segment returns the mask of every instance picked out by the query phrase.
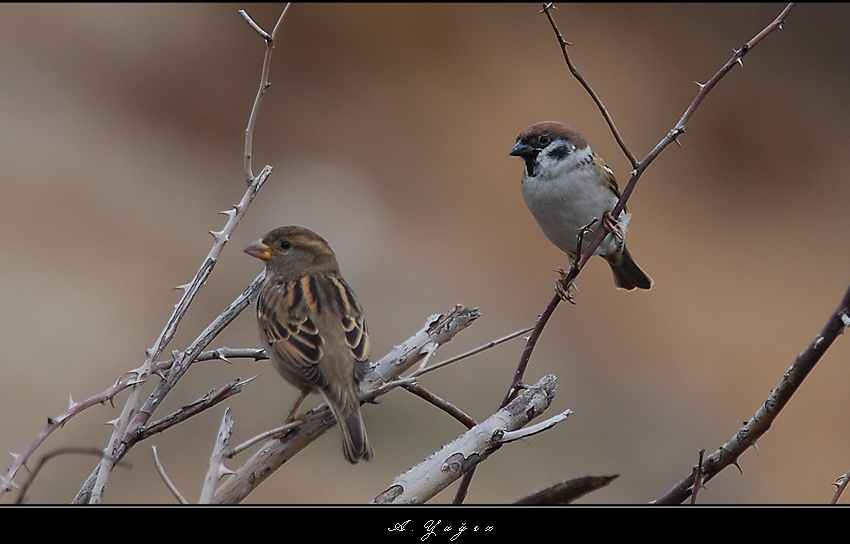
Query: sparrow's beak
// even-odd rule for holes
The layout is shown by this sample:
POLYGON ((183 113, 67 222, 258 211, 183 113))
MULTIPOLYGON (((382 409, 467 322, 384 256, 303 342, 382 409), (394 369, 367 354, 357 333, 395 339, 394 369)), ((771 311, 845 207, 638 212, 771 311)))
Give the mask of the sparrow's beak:
POLYGON ((262 239, 256 241, 245 248, 244 252, 251 256, 265 261, 271 258, 273 254, 271 247, 264 243, 262 239))
POLYGON ((508 155, 512 156, 525 157, 533 152, 532 148, 526 144, 522 142, 517 142, 508 155))

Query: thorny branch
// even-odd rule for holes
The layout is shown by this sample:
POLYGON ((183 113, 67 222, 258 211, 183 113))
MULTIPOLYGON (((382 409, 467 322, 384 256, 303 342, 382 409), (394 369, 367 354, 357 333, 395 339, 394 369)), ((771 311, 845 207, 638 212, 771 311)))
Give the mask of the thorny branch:
MULTIPOLYGON (((638 161, 623 140, 604 104, 586 80, 582 77, 569 56, 568 48, 571 44, 564 38, 551 13, 555 6, 551 3, 545 3, 542 10, 545 14, 556 36, 569 70, 586 90, 597 105, 621 148, 633 167, 629 181, 624 188, 617 204, 611 212, 613 217, 619 217, 643 173, 661 152, 685 132, 687 123, 708 94, 725 75, 737 64, 743 66, 742 58, 772 32, 782 27, 795 4, 790 2, 782 11, 776 19, 734 53, 730 60, 705 84, 700 86, 698 93, 675 126, 668 133, 642 161, 638 161)), ((563 293, 569 293, 569 287, 579 274, 584 266, 608 234, 607 230, 602 230, 586 249, 574 262, 567 273, 560 278, 560 287, 539 317, 522 353, 512 383, 503 401, 503 405, 507 403, 517 394, 534 348, 543 330, 563 297, 563 293)), ((461 486, 456 502, 462 501, 464 492, 472 475, 470 472, 461 486)))
MULTIPOLYGON (((820 332, 803 352, 799 354, 790 368, 783 376, 778 386, 772 391, 767 399, 750 420, 741 427, 735 435, 702 462, 700 487, 726 467, 737 464, 738 458, 748 449, 756 444, 758 439, 767 432, 778 415, 802 384, 805 379, 836 339, 850 324, 850 285, 841 301, 820 332)), ((678 504, 688 498, 694 488, 698 471, 694 471, 665 494, 655 500, 653 504, 678 504)))
MULTIPOLYGON (((774 31, 781 28, 795 4, 789 3, 775 20, 734 53, 730 60, 705 84, 700 86, 700 90, 678 122, 642 161, 636 163, 624 143, 620 145, 635 167, 629 181, 623 190, 620 199, 611 213, 614 218, 619 217, 642 174, 661 152, 685 132, 686 124, 709 93, 732 68, 761 41, 774 31)), ((532 352, 547 322, 562 299, 560 294, 556 293, 540 315, 521 356, 512 384, 503 402, 508 402, 516 392, 526 369, 532 352)), ((608 234, 607 230, 602 230, 575 262, 564 277, 560 280, 564 290, 571 284, 608 234)), ((568 42, 564 39, 550 12, 554 7, 552 3, 543 4, 543 10, 552 26, 571 71, 578 74, 567 53, 568 42)), ((606 119, 610 118, 601 102, 584 79, 576 75, 597 103, 606 119)), ((609 124, 618 142, 623 142, 612 121, 609 124)))
MULTIPOLYGON (((261 99, 269 85, 269 72, 275 37, 289 8, 288 3, 280 15, 271 35, 262 33, 266 46, 259 90, 252 109, 246 131, 245 160, 247 191, 238 205, 221 213, 228 216, 228 222, 220 232, 211 232, 216 241, 207 258, 192 282, 180 288, 185 292, 167 325, 152 349, 148 350, 148 358, 136 373, 139 378, 132 386, 130 395, 120 416, 114 423, 114 430, 104 457, 77 496, 76 502, 100 503, 112 464, 126 453, 128 443, 134 430, 143 425, 177 381, 194 361, 197 354, 251 302, 262 283, 262 272, 243 294, 242 300, 235 303, 203 332, 191 347, 183 353, 178 363, 173 364, 165 380, 160 381, 156 389, 142 409, 138 410, 142 389, 150 375, 150 370, 174 335, 178 326, 192 301, 211 273, 225 244, 246 212, 248 207, 271 173, 271 167, 266 165, 258 176, 252 174, 252 141, 261 99)), ((243 11, 241 16, 250 22, 250 17, 243 11)), ((252 28, 257 29, 259 25, 251 24, 252 28)))

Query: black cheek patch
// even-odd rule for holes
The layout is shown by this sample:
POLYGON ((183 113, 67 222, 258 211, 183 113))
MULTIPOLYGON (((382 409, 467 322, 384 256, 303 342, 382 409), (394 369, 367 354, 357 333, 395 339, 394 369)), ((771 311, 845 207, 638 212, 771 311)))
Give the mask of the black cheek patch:
POLYGON ((547 152, 547 155, 557 160, 563 159, 575 150, 573 145, 567 142, 563 142, 553 148, 547 152))

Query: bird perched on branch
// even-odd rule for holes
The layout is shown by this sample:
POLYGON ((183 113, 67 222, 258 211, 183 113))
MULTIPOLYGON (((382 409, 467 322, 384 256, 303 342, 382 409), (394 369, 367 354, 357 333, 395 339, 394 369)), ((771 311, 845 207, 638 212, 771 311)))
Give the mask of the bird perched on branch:
POLYGON ((286 420, 291 421, 304 399, 312 392, 322 393, 341 429, 344 455, 351 463, 372 459, 373 453, 361 414, 359 383, 369 369, 369 339, 363 312, 353 292, 341 275, 336 256, 326 240, 311 230, 296 225, 275 228, 243 251, 265 262, 267 272, 265 282, 257 300, 257 315, 261 339, 268 356, 279 373, 302 393, 286 420))
POLYGON ((575 263, 580 254, 594 239, 603 227, 611 233, 594 252, 608 261, 617 287, 625 290, 650 289, 653 283, 635 262, 624 243, 630 215, 623 211, 619 218, 614 218, 611 213, 621 196, 613 172, 590 147, 584 137, 568 125, 558 122, 546 121, 531 125, 521 132, 509 154, 523 159, 525 168, 522 175, 521 188, 524 200, 544 233, 552 243, 567 254, 571 263, 575 263), (582 242, 581 250, 577 247, 579 238, 582 242))

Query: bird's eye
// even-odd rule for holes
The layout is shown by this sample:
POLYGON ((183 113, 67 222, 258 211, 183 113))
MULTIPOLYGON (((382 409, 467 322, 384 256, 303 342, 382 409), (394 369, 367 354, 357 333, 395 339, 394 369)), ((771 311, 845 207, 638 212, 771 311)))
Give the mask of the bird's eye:
POLYGON ((280 245, 283 250, 287 250, 291 248, 292 244, 290 240, 283 240, 280 245))
POLYGON ((539 142, 541 146, 545 146, 549 144, 551 140, 549 133, 545 133, 539 136, 539 142))

